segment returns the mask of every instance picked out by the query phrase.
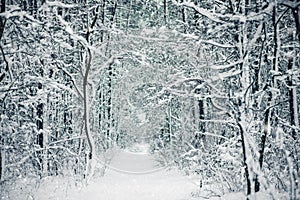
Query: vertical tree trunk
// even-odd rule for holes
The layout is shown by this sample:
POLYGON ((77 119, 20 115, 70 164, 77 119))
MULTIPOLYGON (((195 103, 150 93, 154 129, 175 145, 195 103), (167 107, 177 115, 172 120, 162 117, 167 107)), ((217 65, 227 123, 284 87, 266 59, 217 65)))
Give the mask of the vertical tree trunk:
MULTIPOLYGON (((43 130, 44 126, 43 128, 43 103, 39 103, 37 106, 37 119, 36 123, 37 125, 37 129, 39 132, 37 138, 37 143, 41 149, 42 148, 44 147, 43 132, 40 130, 43 130)), ((42 84, 40 83, 38 83, 38 89, 41 90, 42 88, 42 84)))
MULTIPOLYGON (((271 124, 270 118, 271 108, 267 108, 267 109, 264 115, 263 132, 260 143, 259 158, 259 166, 261 171, 262 169, 264 157, 264 153, 267 137, 269 134, 269 132, 271 124)), ((276 5, 274 5, 273 10, 272 16, 273 32, 274 51, 273 54, 273 64, 272 68, 274 71, 278 71, 278 46, 279 48, 278 39, 278 32, 277 19, 276 14, 277 16, 277 10, 276 5)), ((260 184, 258 176, 256 174, 255 181, 255 192, 258 192, 260 189, 260 184)), ((272 94, 273 93, 269 92, 267 106, 270 106, 270 104, 272 100, 272 94)), ((276 79, 272 76, 272 87, 277 87, 276 79)))
MULTIPOLYGON (((106 99, 107 99, 107 119, 105 129, 106 127, 106 138, 108 139, 107 142, 107 147, 109 148, 110 145, 109 140, 110 142, 112 123, 112 85, 113 67, 113 63, 110 63, 108 67, 108 81, 107 85, 108 87, 106 99)), ((112 9, 111 13, 110 24, 110 29, 113 26, 116 14, 117 6, 118 6, 117 2, 115 2, 112 9)), ((108 42, 110 39, 110 34, 108 37, 108 42)))
POLYGON ((95 147, 93 137, 90 131, 89 116, 89 107, 90 109, 89 101, 88 82, 88 78, 90 70, 92 58, 92 54, 90 49, 87 49, 87 58, 86 62, 85 71, 83 79, 83 94, 84 114, 84 128, 88 143, 89 149, 88 159, 87 162, 86 178, 88 178, 87 176, 91 176, 94 170, 95 164, 95 147))
POLYGON ((164 0, 163 4, 164 10, 164 23, 166 27, 167 25, 167 0, 164 0))
POLYGON ((110 143, 107 141, 110 141, 112 124, 111 125, 112 115, 112 69, 112 64, 109 64, 108 71, 108 83, 107 100, 107 117, 106 126, 105 126, 107 130, 106 131, 107 144, 107 148, 111 147, 110 146, 110 143))
MULTIPOLYGON (((0 146, 1 144, 0 151, 0 182, 2 181, 4 176, 5 162, 5 151, 4 147, 5 143, 4 144, 4 139, 3 135, 0 135, 0 146)), ((3 129, 3 125, 1 125, 1 131, 0 129, 1 133, 3 129)), ((4 107, 4 103, 1 102, 4 107)))
MULTIPOLYGON (((4 32, 6 20, 5 16, 0 16, 0 42, 1 40, 4 32)), ((0 13, 4 13, 5 12, 6 0, 1 0, 0 11, 0 13)))
MULTIPOLYGON (((85 46, 87 55, 86 56, 85 65, 82 85, 83 83, 83 101, 84 113, 83 117, 84 125, 84 130, 86 135, 89 148, 89 152, 87 156, 87 162, 85 178, 90 179, 94 172, 96 164, 96 152, 94 139, 91 132, 90 125, 90 106, 89 87, 88 83, 90 70, 91 69, 92 59, 92 52, 90 48, 85 46)), ((87 11, 86 22, 86 29, 87 27, 86 34, 86 40, 89 44, 90 42, 90 30, 92 30, 96 24, 97 21, 99 16, 98 15, 99 7, 97 6, 95 11, 95 15, 92 21, 91 26, 89 26, 89 16, 87 11)), ((104 23, 104 16, 105 0, 103 3, 103 14, 102 12, 103 21, 104 23)), ((103 35, 102 34, 101 39, 102 41, 103 37, 103 35)), ((86 4, 86 1, 83 3, 86 4)))
POLYGON ((186 14, 185 7, 183 7, 181 8, 182 20, 184 24, 184 33, 187 33, 187 28, 186 21, 187 23, 186 18, 186 14))
MULTIPOLYGON (((38 156, 40 167, 41 176, 47 175, 43 171, 47 169, 42 168, 46 165, 43 163, 48 161, 47 160, 45 160, 44 152, 45 154, 44 146, 45 148, 44 131, 44 104, 40 102, 39 101, 36 107, 36 125, 38 133, 37 134, 36 142, 40 149, 38 153, 38 156)), ((43 89, 43 87, 42 83, 38 83, 37 86, 37 91, 39 91, 43 89)), ((43 77, 43 70, 41 70, 40 76, 43 77)), ((34 94, 37 95, 39 94, 34 94)))
MULTIPOLYGON (((105 23, 105 14, 106 0, 103 0, 101 8, 101 21, 103 27, 105 23)), ((101 32, 100 41, 103 42, 104 40, 104 32, 102 29, 101 32)))
MULTIPOLYGON (((199 117, 199 121, 198 128, 199 126, 199 131, 204 133, 206 131, 205 128, 205 122, 203 121, 205 118, 205 109, 204 111, 205 107, 204 109, 205 100, 201 99, 202 100, 198 100, 199 117)), ((200 134, 202 135, 199 135, 199 139, 204 143, 202 144, 206 144, 206 136, 204 134, 200 134)))
POLYGON ((126 24, 126 33, 127 33, 129 28, 130 22, 130 16, 132 8, 132 0, 130 0, 130 5, 127 15, 127 17, 126 21, 127 19, 126 24))
POLYGON ((246 144, 245 137, 245 132, 240 120, 238 120, 238 123, 237 123, 240 129, 241 141, 242 145, 243 159, 243 166, 245 171, 246 185, 246 194, 248 197, 251 193, 251 185, 249 169, 247 162, 246 144))
MULTIPOLYGON (((264 157, 265 144, 266 144, 267 135, 269 135, 270 123, 270 108, 268 108, 265 113, 264 115, 263 130, 263 134, 262 134, 260 143, 259 148, 260 148, 259 153, 259 165, 260 169, 262 169, 264 157)), ((258 175, 256 175, 255 180, 255 192, 258 192, 260 189, 260 184, 259 180, 258 175)), ((270 102, 270 99, 267 101, 270 102)))
POLYGON ((93 154, 92 154, 94 150, 94 146, 92 142, 92 139, 89 127, 89 109, 88 94, 87 75, 85 75, 83 83, 83 93, 84 97, 83 102, 84 100, 84 122, 85 126, 84 127, 87 138, 88 143, 90 150, 89 155, 89 159, 92 159, 93 154))
POLYGON ((294 16, 296 27, 296 32, 298 39, 299 44, 300 42, 300 19, 299 14, 300 16, 299 9, 300 11, 299 6, 300 8, 299 4, 298 7, 292 8, 293 18, 294 16))
MULTIPOLYGON (((292 133, 292 137, 294 140, 294 145, 297 140, 298 142, 297 132, 295 128, 293 127, 299 127, 298 103, 297 100, 297 90, 296 86, 293 82, 293 75, 290 75, 288 82, 289 90, 289 103, 290 117, 291 125, 293 126, 292 133)), ((291 180, 291 196, 293 199, 297 199, 296 194, 297 196, 296 191, 298 187, 298 178, 299 166, 298 161, 299 163, 298 156, 298 151, 297 147, 295 147, 291 156, 286 158, 289 160, 290 158, 290 164, 289 164, 291 180), (293 163, 292 161, 292 156, 294 161, 293 163)), ((288 71, 292 71, 294 67, 295 58, 289 56, 288 61, 288 71)))
MULTIPOLYGON (((1 148, 0 151, 0 181, 2 181, 4 176, 5 162, 5 152, 4 148, 1 148)), ((2 139, 1 137, 0 139, 2 139)))
MULTIPOLYGON (((6 20, 5 16, 2 16, 0 15, 0 43, 4 32, 6 20)), ((1 0, 0 10, 0 14, 6 12, 5 11, 5 2, 6 4, 5 0, 1 0)), ((5 59, 5 57, 3 49, 1 45, 0 44, 1 52, 3 57, 5 62, 6 62, 6 65, 5 72, 6 70, 7 72, 9 67, 7 61, 5 59)), ((7 73, 3 72, 0 76, 0 82, 5 78, 5 74, 7 73)))
MULTIPOLYGON (((293 79, 292 74, 289 78, 288 82, 289 88, 289 101, 290 117, 291 125, 297 127, 299 127, 299 123, 298 108, 297 95, 296 86, 293 85, 293 79)), ((293 58, 291 57, 289 58, 288 59, 288 70, 291 71, 293 70, 293 58)), ((292 136, 295 141, 297 140, 297 133, 295 129, 292 129, 292 136)))

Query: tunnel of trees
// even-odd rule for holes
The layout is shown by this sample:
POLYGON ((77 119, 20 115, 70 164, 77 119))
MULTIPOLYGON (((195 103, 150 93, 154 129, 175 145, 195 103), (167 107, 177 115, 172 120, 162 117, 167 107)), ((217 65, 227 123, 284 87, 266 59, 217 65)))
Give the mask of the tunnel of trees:
POLYGON ((295 0, 123 0, 0 0, 0 174, 1 184, 28 176, 40 178, 48 176, 71 174, 79 179, 88 179, 98 172, 99 155, 113 148, 125 148, 141 138, 150 143, 152 152, 159 152, 161 163, 179 168, 188 174, 199 173, 205 182, 216 182, 228 191, 243 191, 247 194, 274 188, 279 192, 288 192, 291 199, 299 198, 299 183, 300 129, 299 125, 300 41, 300 2, 295 0))

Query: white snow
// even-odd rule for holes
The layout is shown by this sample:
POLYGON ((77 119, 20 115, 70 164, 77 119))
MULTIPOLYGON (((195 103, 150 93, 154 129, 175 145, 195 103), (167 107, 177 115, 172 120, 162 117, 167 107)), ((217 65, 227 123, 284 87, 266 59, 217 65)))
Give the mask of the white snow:
MULTIPOLYGON (((180 172, 176 170, 168 170, 164 167, 157 164, 153 155, 148 153, 149 146, 144 143, 139 143, 125 150, 119 150, 111 161, 110 166, 103 177, 98 176, 90 181, 87 185, 71 176, 67 177, 48 177, 38 180, 33 178, 21 179, 16 183, 7 188, 4 194, 0 195, 1 199, 5 199, 22 200, 26 199, 31 200, 96 200, 202 200, 206 199, 215 200, 230 200, 245 199, 243 192, 220 195, 217 188, 212 185, 205 185, 201 191, 199 187, 199 177, 193 176, 185 176, 180 172)), ((270 194, 261 193, 256 196, 253 196, 249 199, 272 199, 270 194)))
POLYGON ((99 177, 94 179, 86 186, 80 184, 76 186, 72 177, 48 177, 39 182, 28 179, 22 179, 15 188, 10 188, 10 193, 4 198, 18 200, 29 199, 46 200, 50 199, 61 200, 81 200, 85 199, 92 200, 185 200, 191 198, 191 193, 197 190, 198 186, 191 181, 188 177, 175 170, 168 170, 164 167, 158 165, 152 155, 147 153, 148 145, 138 144, 134 148, 141 150, 134 152, 132 148, 125 151, 121 150, 115 155, 110 164, 111 168, 107 169, 104 177, 99 177))

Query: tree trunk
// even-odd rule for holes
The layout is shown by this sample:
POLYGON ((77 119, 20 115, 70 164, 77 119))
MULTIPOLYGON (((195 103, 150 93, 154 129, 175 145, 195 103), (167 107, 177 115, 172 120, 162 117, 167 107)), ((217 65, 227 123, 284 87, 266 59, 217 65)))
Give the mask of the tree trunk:
POLYGON ((164 23, 166 27, 167 25, 167 0, 164 0, 164 4, 163 2, 164 8, 164 23))
MULTIPOLYGON (((264 155, 265 146, 267 137, 269 133, 270 125, 271 127, 270 116, 270 112, 271 112, 270 108, 267 108, 267 109, 264 116, 263 133, 261 139, 259 154, 259 164, 260 170, 262 170, 264 155)), ((276 18, 277 12, 276 5, 274 5, 273 10, 272 16, 273 34, 274 50, 273 55, 273 64, 272 69, 277 72, 278 70, 278 45, 279 47, 278 40, 278 35, 277 16, 276 18)), ((255 192, 258 192, 260 189, 260 184, 259 180, 258 175, 256 175, 255 180, 255 192)), ((276 80, 274 76, 270 79, 272 80, 271 85, 272 83, 272 87, 276 88, 277 84, 276 80)), ((272 94, 271 91, 268 97, 268 101, 267 106, 269 106, 272 100, 272 94)))
MULTIPOLYGON (((298 141, 296 127, 299 127, 298 103, 297 100, 297 88, 295 84, 293 82, 293 77, 291 74, 288 80, 289 92, 289 101, 290 119, 292 127, 292 132, 291 132, 294 143, 298 141)), ((293 187, 292 194, 294 194, 292 198, 296 199, 296 188, 298 188, 298 184, 299 184, 297 180, 299 168, 298 159, 298 149, 296 148, 296 144, 293 150, 292 156, 294 161, 295 167, 292 166, 292 162, 290 165, 290 168, 295 168, 295 171, 290 169, 291 179, 291 187, 293 187)), ((289 71, 293 71, 294 67, 295 59, 296 58, 290 57, 288 59, 288 69, 289 71)))
MULTIPOLYGON (((5 16, 0 16, 0 42, 1 40, 4 32, 6 20, 5 16)), ((6 1, 5 0, 1 0, 0 11, 0 13, 4 13, 5 11, 5 5, 6 1)))
MULTIPOLYGON (((39 132, 37 138, 37 143, 41 149, 42 148, 44 147, 43 132, 40 130, 43 130, 44 126, 43 128, 43 103, 39 103, 37 106, 37 119, 36 123, 37 125, 37 129, 39 132)), ((41 90, 42 88, 42 84, 40 83, 38 83, 38 90, 41 90)))
MULTIPOLYGON (((199 125, 199 131, 203 133, 206 131, 205 128, 205 122, 203 120, 205 119, 205 115, 204 108, 205 110, 204 106, 205 100, 201 99, 202 100, 198 100, 199 117, 199 122, 198 127, 199 125)), ((206 138, 204 134, 200 134, 198 139, 204 143, 202 144, 206 144, 206 138)))
MULTIPOLYGON (((2 181, 4 176, 5 162, 5 158, 4 139, 1 134, 0 139, 0 146, 1 144, 0 153, 0 182, 2 181)), ((4 128, 2 127, 1 127, 2 129, 4 128)))
MULTIPOLYGON (((288 82, 289 90, 289 101, 290 117, 291 125, 297 127, 299 127, 298 109, 297 96, 296 92, 297 94, 296 88, 293 84, 293 79, 292 74, 289 78, 288 82)), ((293 57, 290 57, 288 60, 288 70, 291 71, 293 70, 293 57)), ((293 127, 292 132, 292 136, 295 141, 297 140, 297 133, 295 129, 293 127)))
POLYGON ((130 16, 132 8, 132 0, 130 0, 130 4, 126 19, 127 20, 126 23, 126 33, 127 33, 129 28, 130 22, 130 16))
POLYGON ((1 148, 0 151, 0 181, 2 181, 4 176, 5 162, 5 150, 1 148))
POLYGON ((300 26, 299 11, 299 5, 298 7, 292 8, 293 18, 294 16, 296 27, 296 31, 298 39, 299 44, 300 42, 300 26))
POLYGON ((186 14, 185 7, 183 7, 181 8, 182 20, 184 24, 183 26, 184 28, 184 33, 187 33, 186 16, 186 14))
POLYGON ((247 162, 246 145, 245 136, 245 132, 240 120, 238 120, 238 125, 240 129, 241 139, 242 146, 243 158, 243 166, 245 171, 246 185, 246 194, 248 197, 251 193, 251 186, 250 175, 248 166, 247 162))
MULTIPOLYGON (((263 132, 260 143, 259 158, 259 166, 261 170, 263 165, 264 154, 265 146, 268 133, 269 135, 270 121, 270 108, 268 108, 265 113, 264 116, 263 128, 263 132)), ((255 192, 258 192, 260 189, 260 184, 259 180, 258 175, 256 175, 255 180, 255 192)), ((270 102, 270 99, 267 101, 270 102)))
MULTIPOLYGON (((105 23, 105 14, 106 0, 103 0, 101 8, 101 21, 103 27, 105 23)), ((103 42, 104 40, 104 32, 102 29, 101 32, 100 41, 103 42)))
POLYGON ((87 177, 92 175, 94 170, 95 164, 95 147, 93 137, 90 131, 89 116, 89 107, 90 109, 89 101, 88 82, 88 78, 91 65, 92 58, 92 54, 90 49, 87 49, 87 58, 85 71, 83 79, 83 94, 84 114, 84 128, 88 143, 89 149, 90 149, 88 154, 87 157, 88 158, 87 160, 86 179, 87 177))
POLYGON ((107 100, 107 119, 106 123, 107 125, 105 126, 107 130, 106 131, 107 144, 107 148, 111 147, 110 146, 110 141, 109 143, 111 137, 112 115, 112 64, 110 64, 108 68, 108 83, 107 100))
POLYGON ((84 121, 85 127, 84 125, 86 135, 87 137, 88 144, 90 148, 89 159, 92 159, 93 155, 94 149, 93 139, 90 132, 89 121, 89 105, 88 86, 88 78, 91 62, 91 52, 89 48, 88 51, 88 58, 86 66, 86 68, 83 81, 83 94, 84 112, 84 121))

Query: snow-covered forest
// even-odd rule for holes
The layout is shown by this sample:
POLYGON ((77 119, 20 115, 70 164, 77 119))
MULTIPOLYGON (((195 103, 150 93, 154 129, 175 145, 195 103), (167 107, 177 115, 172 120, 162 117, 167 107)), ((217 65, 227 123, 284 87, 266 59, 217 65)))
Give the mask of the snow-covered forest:
POLYGON ((300 78, 300 2, 296 0, 0 0, 0 199, 7 199, 126 199, 178 200, 223 199, 300 199, 300 128, 299 124, 300 78))

